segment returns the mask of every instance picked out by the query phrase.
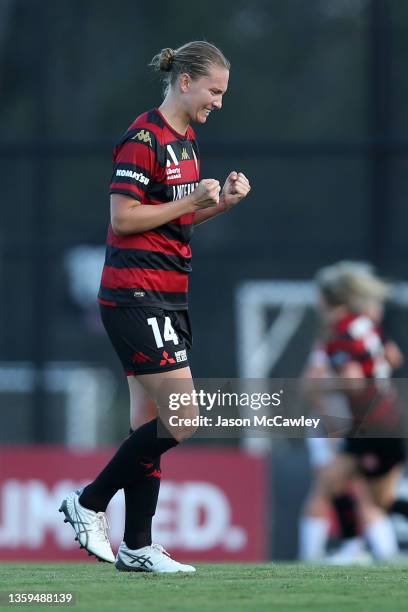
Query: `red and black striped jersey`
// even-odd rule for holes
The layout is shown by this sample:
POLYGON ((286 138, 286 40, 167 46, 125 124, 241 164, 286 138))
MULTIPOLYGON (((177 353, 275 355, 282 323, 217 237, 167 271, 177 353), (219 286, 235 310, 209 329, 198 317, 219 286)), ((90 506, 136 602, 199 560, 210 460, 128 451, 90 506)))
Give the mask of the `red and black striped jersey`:
POLYGON ((392 430, 398 423, 400 418, 400 411, 395 390, 390 380, 392 369, 385 357, 385 341, 383 329, 365 314, 349 313, 337 322, 333 327, 331 336, 324 345, 332 369, 341 377, 342 367, 348 363, 353 362, 360 363, 366 383, 359 391, 348 394, 349 406, 353 419, 355 432, 362 434, 365 428, 372 433, 376 430, 383 432, 392 430))
POLYGON ((384 342, 382 329, 374 321, 364 314, 350 313, 339 320, 334 326, 331 336, 328 340, 325 347, 333 370, 339 372, 344 365, 352 361, 360 364, 366 378, 388 378, 391 374, 391 369, 384 355, 384 342))
MULTIPOLYGON (((178 310, 187 308, 188 292, 188 277, 191 270, 191 249, 189 245, 193 230, 194 212, 181 216, 155 229, 126 236, 117 236, 109 225, 105 261, 98 298, 101 303, 114 306, 157 306, 167 309, 178 310)), ((114 149, 113 158, 113 172, 110 187, 110 194, 123 194, 135 198, 143 205, 152 206, 176 201, 190 194, 198 186, 200 165, 198 148, 193 129, 189 126, 185 135, 178 134, 166 121, 158 109, 154 109, 139 116, 130 126, 114 149)))

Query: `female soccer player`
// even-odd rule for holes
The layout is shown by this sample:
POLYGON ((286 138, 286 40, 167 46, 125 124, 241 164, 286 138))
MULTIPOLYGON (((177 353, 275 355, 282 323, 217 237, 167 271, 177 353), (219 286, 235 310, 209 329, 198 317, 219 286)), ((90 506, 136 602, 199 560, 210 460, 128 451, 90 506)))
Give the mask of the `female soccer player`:
MULTIPOLYGON (((309 375, 309 382, 319 398, 319 381, 310 378, 341 379, 336 393, 347 402, 352 421, 352 426, 337 455, 328 457, 317 473, 315 485, 307 503, 300 531, 300 558, 311 561, 321 560, 329 529, 328 506, 338 496, 343 496, 350 478, 359 478, 358 507, 365 535, 377 560, 388 560, 397 554, 398 548, 394 532, 387 516, 388 512, 401 512, 401 504, 396 503, 395 494, 396 483, 401 475, 405 454, 404 441, 398 437, 385 438, 398 432, 400 414, 395 392, 387 380, 402 363, 402 356, 394 342, 385 338, 381 328, 384 302, 389 290, 388 286, 375 276, 368 265, 349 262, 341 262, 321 270, 316 276, 320 295, 320 308, 324 329, 320 350, 324 358, 317 369, 316 362, 309 375), (377 431, 383 438, 374 437, 377 431)), ((338 562, 351 562, 360 550, 354 526, 345 555, 337 557, 338 562)), ((345 527, 352 528, 350 521, 345 520, 345 527)), ((330 396, 323 392, 320 401, 330 396)))
MULTIPOLYGON (((119 488, 124 488, 126 508, 125 534, 116 558, 115 568, 123 571, 192 572, 196 568, 175 562, 160 545, 151 543, 151 522, 156 509, 160 482, 160 456, 194 433, 193 426, 171 427, 166 422, 168 392, 163 392, 164 381, 169 382, 173 391, 192 392, 193 384, 186 351, 191 347, 191 331, 187 307, 188 277, 190 270, 191 250, 189 244, 193 227, 231 209, 250 192, 250 183, 242 172, 232 171, 221 188, 217 179, 199 179, 200 160, 192 122, 204 124, 213 110, 221 108, 223 96, 227 90, 230 64, 221 51, 209 42, 193 41, 175 50, 167 48, 153 58, 151 65, 162 74, 165 85, 165 97, 160 107, 144 113, 133 122, 115 147, 111 188, 111 223, 108 231, 106 255, 99 295, 102 322, 127 374, 130 392, 131 426, 136 422, 137 389, 140 384, 157 405, 157 417, 131 432, 112 459, 93 482, 80 491, 73 492, 65 498, 60 508, 75 531, 81 547, 102 560, 115 562, 107 534, 106 507, 119 488)), ((197 407, 192 404, 179 407, 178 417, 192 418, 198 414, 197 407)))

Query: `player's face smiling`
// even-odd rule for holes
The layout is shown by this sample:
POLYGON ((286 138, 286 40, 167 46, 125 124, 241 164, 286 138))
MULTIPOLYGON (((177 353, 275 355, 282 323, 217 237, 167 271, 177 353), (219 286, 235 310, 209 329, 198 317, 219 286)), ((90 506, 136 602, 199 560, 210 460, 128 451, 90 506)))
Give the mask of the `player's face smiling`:
POLYGON ((194 80, 190 80, 188 90, 186 93, 186 109, 192 122, 205 123, 210 113, 215 109, 220 109, 222 106, 222 99, 227 89, 228 85, 229 71, 226 69, 215 65, 210 68, 209 74, 194 80))

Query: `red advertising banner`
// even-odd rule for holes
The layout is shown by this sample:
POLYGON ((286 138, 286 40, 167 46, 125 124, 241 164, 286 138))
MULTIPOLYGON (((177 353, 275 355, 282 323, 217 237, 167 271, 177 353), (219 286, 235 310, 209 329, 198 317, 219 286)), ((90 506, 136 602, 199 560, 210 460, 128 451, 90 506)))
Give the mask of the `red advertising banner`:
MULTIPOLYGON (((167 453, 162 460, 163 479, 161 485, 158 509, 154 521, 154 541, 160 543, 180 560, 231 561, 257 561, 265 559, 267 554, 266 507, 266 468, 264 460, 234 449, 180 448, 167 453)), ((113 450, 72 451, 62 447, 34 447, 3 447, 0 451, 0 560, 73 560, 84 561, 88 558, 74 540, 74 533, 71 526, 63 523, 63 516, 58 511, 62 499, 68 492, 89 482, 112 456, 113 450)), ((122 539, 124 524, 124 499, 121 490, 110 502, 107 513, 110 525, 110 538, 115 552, 122 539)))

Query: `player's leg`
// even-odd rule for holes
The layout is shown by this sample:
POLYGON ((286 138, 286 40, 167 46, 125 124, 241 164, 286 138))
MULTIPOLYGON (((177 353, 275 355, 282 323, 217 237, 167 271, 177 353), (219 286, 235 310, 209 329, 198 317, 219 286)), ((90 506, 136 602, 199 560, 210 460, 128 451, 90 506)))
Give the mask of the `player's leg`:
MULTIPOLYGON (((135 483, 124 486, 125 508, 125 522, 124 541, 130 549, 135 549, 152 544, 151 532, 152 528, 152 520, 156 510, 161 480, 160 458, 147 457, 140 463, 141 471, 140 477, 135 483)), ((157 416, 157 408, 154 402, 145 392, 135 376, 129 376, 128 380, 130 400, 130 435, 141 425, 157 416)))
MULTIPOLYGON (((74 529, 81 545, 101 558, 114 561, 107 534, 105 511, 110 500, 119 488, 138 483, 146 468, 140 465, 144 457, 158 457, 194 431, 191 427, 177 430, 174 437, 165 427, 159 417, 142 425, 125 440, 113 458, 92 483, 82 491, 72 492, 63 502, 61 509, 74 529)), ((163 386, 163 379, 175 378, 181 380, 186 379, 188 388, 192 387, 190 368, 185 367, 187 343, 182 335, 178 337, 171 325, 170 317, 162 309, 132 309, 101 307, 102 319, 109 336, 126 372, 133 375, 142 372, 153 372, 140 377, 145 380, 144 387, 154 400, 163 386), (160 338, 168 338, 160 347, 158 341, 153 344, 152 336, 160 338), (179 368, 185 372, 177 374, 179 368), (155 330, 152 323, 158 326, 155 330)), ((182 406, 180 412, 188 416, 193 415, 188 406, 182 406)))
POLYGON ((383 475, 375 478, 370 478, 368 481, 368 485, 375 503, 380 507, 386 511, 390 511, 393 507, 396 501, 396 493, 397 485, 403 474, 403 465, 396 465, 383 475))
POLYGON ((376 478, 370 478, 370 487, 374 498, 377 504, 390 514, 399 514, 408 519, 408 500, 397 497, 397 489, 398 483, 402 476, 406 459, 406 455, 405 440, 397 438, 393 439, 382 439, 377 441, 378 452, 381 460, 382 472, 387 471, 383 476, 380 475, 376 478))
MULTIPOLYGON (((129 548, 134 549, 150 545, 152 541, 151 532, 152 520, 156 510, 161 480, 161 472, 160 457, 145 456, 140 463, 140 477, 135 483, 126 485, 124 489, 126 508, 124 541, 129 548)), ((162 378, 148 375, 137 377, 128 377, 131 402, 130 418, 131 426, 135 427, 140 418, 140 399, 144 393, 146 397, 153 395, 155 402, 163 401, 157 391, 157 382, 162 378), (142 386, 143 393, 139 392, 142 386)), ((177 370, 174 376, 175 381, 180 377, 185 381, 187 370, 177 370)), ((191 374, 188 370, 187 382, 190 392, 192 389, 191 374)), ((169 376, 165 375, 166 381, 169 382, 169 376)), ((187 385, 183 384, 184 390, 187 385)), ((172 386, 178 384, 174 382, 172 386)))
MULTIPOLYGON (((165 452, 194 433, 195 426, 184 426, 167 430, 160 416, 160 412, 168 419, 168 383, 173 393, 192 394, 193 386, 190 369, 186 368, 165 372, 140 376, 139 380, 148 394, 158 403, 159 416, 138 428, 122 444, 114 456, 92 483, 87 486, 80 495, 77 491, 71 503, 75 506, 70 514, 75 516, 74 529, 80 521, 80 537, 86 538, 82 546, 102 558, 111 561, 110 550, 103 551, 109 543, 106 529, 95 533, 95 544, 91 541, 93 537, 92 517, 101 518, 110 500, 119 489, 127 487, 138 487, 150 466, 149 458, 153 458, 153 464, 165 452)), ((159 547, 149 547, 149 551, 135 554, 134 549, 130 550, 122 543, 116 564, 119 569, 126 571, 155 571, 159 572, 194 571, 193 567, 180 564, 174 561, 159 547), (131 566, 124 562, 124 558, 131 559, 131 566)), ((139 497, 138 503, 144 507, 139 516, 149 522, 157 504, 158 486, 153 487, 149 488, 150 499, 139 497)), ((198 414, 198 406, 184 402, 177 414, 180 419, 191 419, 198 414)), ((149 531, 146 531, 144 537, 149 537, 149 531)), ((134 499, 135 491, 130 498, 134 499)))
POLYGON ((314 482, 305 504, 299 526, 299 558, 307 562, 316 562, 325 558, 326 548, 330 527, 330 513, 332 506, 332 500, 345 494, 348 481, 355 471, 355 464, 353 458, 341 453, 336 455, 337 440, 331 440, 323 438, 312 438, 306 440, 310 455, 311 463, 315 467, 314 476, 314 482))
MULTIPOLYGON (((107 505, 116 492, 127 485, 131 484, 139 479, 141 469, 140 464, 147 457, 157 458, 194 433, 194 426, 185 426, 168 430, 162 419, 162 413, 166 421, 169 401, 168 384, 171 389, 180 389, 180 393, 192 392, 193 386, 190 369, 187 367, 163 373, 156 373, 139 376, 138 379, 148 394, 155 400, 158 405, 159 416, 141 426, 124 441, 114 456, 92 483, 85 487, 80 499, 81 504, 93 510, 105 512, 107 505)), ((190 418, 198 414, 197 408, 192 405, 182 405, 177 415, 182 418, 190 418)))
POLYGON ((134 432, 140 426, 149 421, 157 417, 157 407, 153 399, 147 395, 142 386, 138 381, 137 375, 131 375, 127 376, 130 403, 129 426, 134 432))
POLYGON ((299 544, 299 559, 305 562, 315 562, 320 561, 324 558, 330 525, 329 515, 330 511, 330 499, 322 487, 322 478, 325 470, 335 457, 335 449, 332 440, 325 438, 306 438, 305 442, 309 453, 310 464, 313 470, 313 481, 303 507, 300 519, 298 536, 299 544))
MULTIPOLYGON (((125 527, 123 540, 130 549, 135 549, 151 545, 152 543, 152 521, 156 511, 161 481, 161 464, 160 457, 156 458, 146 457, 140 464, 143 469, 139 480, 124 487, 125 509, 125 527)), ((130 429, 130 435, 134 430, 130 429)))
POLYGON ((358 456, 359 469, 365 481, 365 494, 362 500, 361 509, 365 535, 374 555, 377 560, 390 560, 399 553, 398 544, 393 526, 387 514, 387 510, 395 497, 395 489, 397 481, 401 473, 401 468, 399 464, 400 456, 398 450, 397 440, 377 439, 361 439, 354 442, 358 456))
POLYGON ((372 558, 368 552, 366 546, 362 531, 360 506, 361 502, 360 497, 360 484, 355 477, 348 484, 342 493, 334 496, 332 501, 338 525, 338 532, 340 540, 339 544, 336 550, 329 555, 326 559, 328 563, 334 565, 367 564, 372 562, 372 558))
POLYGON ((382 508, 375 503, 367 478, 365 478, 361 493, 360 505, 361 519, 363 527, 363 532, 369 546, 375 559, 379 561, 387 561, 393 559, 398 553, 398 545, 393 527, 389 518, 382 508))
MULTIPOLYGON (((191 393, 194 388, 190 370, 188 366, 186 351, 191 345, 191 330, 187 313, 166 312, 158 309, 128 313, 133 325, 110 325, 111 312, 108 312, 109 319, 105 323, 113 343, 128 374, 135 374, 128 376, 131 410, 131 426, 137 426, 139 418, 140 388, 160 413, 156 418, 136 429, 129 437, 131 443, 144 428, 155 421, 159 430, 156 443, 173 446, 193 433, 194 427, 179 427, 172 431, 168 423, 169 393, 191 393), (122 335, 126 342, 121 342, 122 335)), ((156 509, 160 485, 160 450, 145 445, 143 454, 129 456, 127 463, 130 470, 124 485, 126 512, 124 541, 118 551, 117 568, 127 571, 156 571, 160 572, 193 571, 192 567, 176 563, 157 546, 151 546, 151 522, 156 509)), ((126 466, 118 463, 116 455, 107 470, 85 489, 84 494, 101 495, 108 491, 110 478, 125 474, 126 466)), ((192 418, 198 414, 198 406, 188 406, 185 401, 176 414, 181 418, 192 418)), ((140 450, 140 444, 135 444, 134 451, 140 450)), ((118 315, 113 315, 115 324, 118 315)), ((85 497, 84 503, 89 504, 85 497)))
POLYGON ((344 542, 349 543, 359 538, 359 533, 358 508, 357 510, 358 502, 355 491, 349 487, 341 493, 333 497, 332 503, 335 511, 339 526, 340 536, 344 542))
POLYGON ((299 523, 299 559, 305 562, 315 562, 322 561, 325 555, 328 536, 330 528, 330 522, 329 518, 330 508, 330 503, 328 498, 320 485, 320 476, 316 475, 315 479, 303 510, 299 523))
MULTIPOLYGON (((352 504, 352 517, 339 525, 346 533, 349 537, 345 539, 337 552, 327 558, 327 561, 332 564, 341 564, 366 563, 371 560, 365 549, 363 537, 360 536, 360 525, 366 526, 364 513, 361 507, 364 504, 361 483, 358 477, 358 459, 353 450, 352 440, 347 439, 343 442, 342 451, 338 454, 330 472, 329 469, 325 475, 324 489, 331 495, 332 500, 340 500, 344 493, 349 494, 351 485, 353 484, 355 493, 352 504)), ((343 507, 343 511, 347 511, 350 507, 348 499, 343 507)))
POLYGON ((367 483, 373 502, 379 510, 378 515, 375 521, 371 521, 367 529, 367 537, 371 538, 370 543, 375 553, 376 557, 380 560, 389 560, 395 557, 399 552, 399 547, 393 525, 389 518, 388 514, 396 512, 407 515, 403 512, 408 509, 408 504, 403 500, 396 499, 396 487, 402 475, 403 469, 402 465, 397 464, 386 473, 377 477, 372 477, 368 479, 367 483))
MULTIPOLYGON (((151 530, 153 517, 155 513, 158 499, 161 475, 160 462, 160 456, 146 455, 140 462, 142 469, 141 477, 133 483, 129 483, 124 487, 126 507, 125 532, 124 539, 119 548, 116 563, 117 570, 126 571, 146 571, 162 573, 183 572, 191 572, 196 571, 192 566, 178 563, 172 559, 160 545, 152 544, 151 530)), ((154 399, 158 408, 159 417, 168 428, 168 418, 169 392, 190 394, 194 389, 189 367, 162 374, 152 374, 137 377, 137 380, 129 379, 131 397, 135 395, 139 383, 143 386, 145 391, 154 399)), ((194 427, 181 427, 179 432, 175 427, 171 433, 167 430, 167 436, 180 441, 191 435, 194 431, 194 427)), ((194 405, 189 406, 185 401, 184 406, 179 409, 177 416, 181 418, 192 418, 198 415, 198 407, 194 405)))
POLYGON ((350 484, 354 478, 356 473, 356 464, 353 456, 340 451, 322 473, 320 479, 321 483, 320 485, 324 495, 330 499, 330 504, 332 504, 334 499, 340 498, 348 492, 350 484))
MULTIPOLYGON (((127 486, 137 486, 138 482, 146 476, 145 457, 152 457, 156 459, 162 454, 178 444, 178 440, 165 431, 162 423, 156 418, 140 427, 125 440, 111 460, 94 480, 82 491, 72 492, 62 503, 61 510, 65 513, 66 519, 75 529, 80 545, 99 558, 112 562, 114 558, 108 539, 105 513, 108 503, 118 490, 127 486)), ((148 504, 150 500, 142 499, 139 503, 148 504)))
MULTIPOLYGON (((193 387, 187 359, 186 350, 189 346, 182 324, 185 318, 183 314, 168 312, 158 308, 112 308, 101 306, 101 314, 103 323, 116 352, 128 377, 135 375, 145 392, 162 411, 169 408, 169 391, 165 383, 171 386, 171 381, 175 380, 178 387, 186 388, 190 392, 193 387)), ((142 470, 140 463, 144 457, 157 458, 193 432, 192 428, 180 429, 173 433, 169 431, 158 416, 137 428, 122 444, 115 455, 94 481, 84 488, 80 501, 85 507, 95 511, 105 511, 110 500, 117 490, 138 481, 142 470)), ((182 405, 178 414, 190 415, 189 406, 182 405)))

